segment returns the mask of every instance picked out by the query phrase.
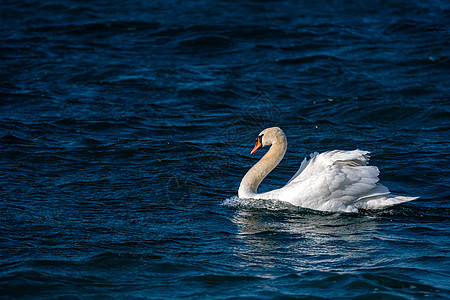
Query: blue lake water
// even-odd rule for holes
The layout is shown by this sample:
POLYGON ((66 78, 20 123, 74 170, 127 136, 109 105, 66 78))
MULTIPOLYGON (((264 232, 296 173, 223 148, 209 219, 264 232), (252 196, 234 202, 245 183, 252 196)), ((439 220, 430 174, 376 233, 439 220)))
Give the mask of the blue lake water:
POLYGON ((450 85, 449 34, 450 6, 448 1, 292 1, 99 1, 3 1, 0 17, 0 298, 18 298, 235 299, 322 298, 397 299, 450 298, 450 178, 449 173, 450 85), (269 126, 279 126, 285 131, 289 144, 286 157, 261 186, 262 191, 282 186, 297 170, 303 158, 316 151, 364 149, 371 152, 371 164, 379 166, 381 180, 392 192, 421 199, 385 210, 354 214, 316 212, 273 201, 232 202, 243 176, 262 154, 250 155, 257 133, 269 126))

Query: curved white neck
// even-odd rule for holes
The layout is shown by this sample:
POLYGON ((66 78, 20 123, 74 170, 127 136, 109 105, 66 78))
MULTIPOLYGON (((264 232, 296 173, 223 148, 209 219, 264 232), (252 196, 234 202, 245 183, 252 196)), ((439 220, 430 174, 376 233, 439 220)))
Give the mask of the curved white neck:
POLYGON ((264 179, 280 162, 283 158, 285 154, 287 147, 287 142, 286 137, 284 135, 276 137, 277 138, 270 148, 268 152, 248 171, 242 180, 239 188, 238 193, 239 198, 257 198, 258 193, 257 192, 258 187, 264 179))

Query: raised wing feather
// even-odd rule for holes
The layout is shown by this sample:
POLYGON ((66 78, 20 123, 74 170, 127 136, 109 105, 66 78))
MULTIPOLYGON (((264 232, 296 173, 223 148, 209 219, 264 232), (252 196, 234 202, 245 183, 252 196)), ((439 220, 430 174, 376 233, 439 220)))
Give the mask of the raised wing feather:
POLYGON ((296 181, 283 188, 282 198, 289 199, 288 202, 305 207, 321 210, 329 210, 354 211, 354 203, 363 196, 369 193, 377 187, 378 177, 379 172, 377 167, 373 166, 359 166, 355 167, 334 165, 329 167, 321 172, 301 181, 296 181))
POLYGON ((367 165, 369 158, 368 151, 355 150, 351 151, 333 150, 335 151, 330 151, 319 154, 318 152, 312 153, 309 161, 306 157, 303 161, 299 169, 293 177, 288 181, 287 185, 300 181, 305 180, 305 179, 321 172, 327 168, 333 165, 348 166, 363 166, 367 165))

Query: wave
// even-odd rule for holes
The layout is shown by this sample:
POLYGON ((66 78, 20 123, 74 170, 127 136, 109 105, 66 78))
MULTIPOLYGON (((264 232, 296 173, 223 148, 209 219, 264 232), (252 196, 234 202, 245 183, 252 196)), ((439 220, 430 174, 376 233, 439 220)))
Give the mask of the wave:
POLYGON ((103 22, 91 22, 80 24, 67 24, 57 25, 35 26, 29 28, 28 31, 31 32, 42 33, 57 32, 64 33, 77 36, 86 34, 89 35, 103 33, 117 33, 134 31, 141 30, 150 30, 154 31, 160 28, 161 24, 157 22, 124 21, 105 21, 103 22))
MULTIPOLYGON (((254 210, 263 210, 278 212, 276 211, 311 215, 321 215, 319 216, 335 215, 335 212, 326 212, 313 210, 296 206, 286 202, 277 200, 257 199, 245 199, 234 196, 224 200, 221 204, 223 206, 235 209, 254 210)), ((344 213, 342 214, 346 215, 349 213, 344 213)))
POLYGON ((281 64, 293 65, 297 64, 314 63, 321 61, 336 61, 340 60, 333 56, 329 55, 322 55, 318 54, 320 55, 311 55, 302 57, 292 58, 284 58, 276 59, 274 63, 281 64))

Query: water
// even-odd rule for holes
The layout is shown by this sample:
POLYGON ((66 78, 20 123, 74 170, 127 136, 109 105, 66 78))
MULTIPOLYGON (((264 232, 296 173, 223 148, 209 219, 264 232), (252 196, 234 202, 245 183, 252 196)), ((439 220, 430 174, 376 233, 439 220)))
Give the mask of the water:
POLYGON ((449 115, 449 6, 447 1, 157 1, 89 1, 5 1, 0 12, 0 95, 0 295, 4 298, 195 298, 334 298, 413 299, 450 297, 449 115), (421 196, 419 200, 385 210, 359 214, 321 213, 271 201, 234 201, 241 178, 261 155, 249 156, 256 135, 268 126, 280 126, 287 134, 289 145, 286 157, 262 185, 262 191, 280 187, 294 174, 303 158, 315 151, 356 148, 371 151, 371 163, 380 167, 382 183, 398 195, 421 196))

